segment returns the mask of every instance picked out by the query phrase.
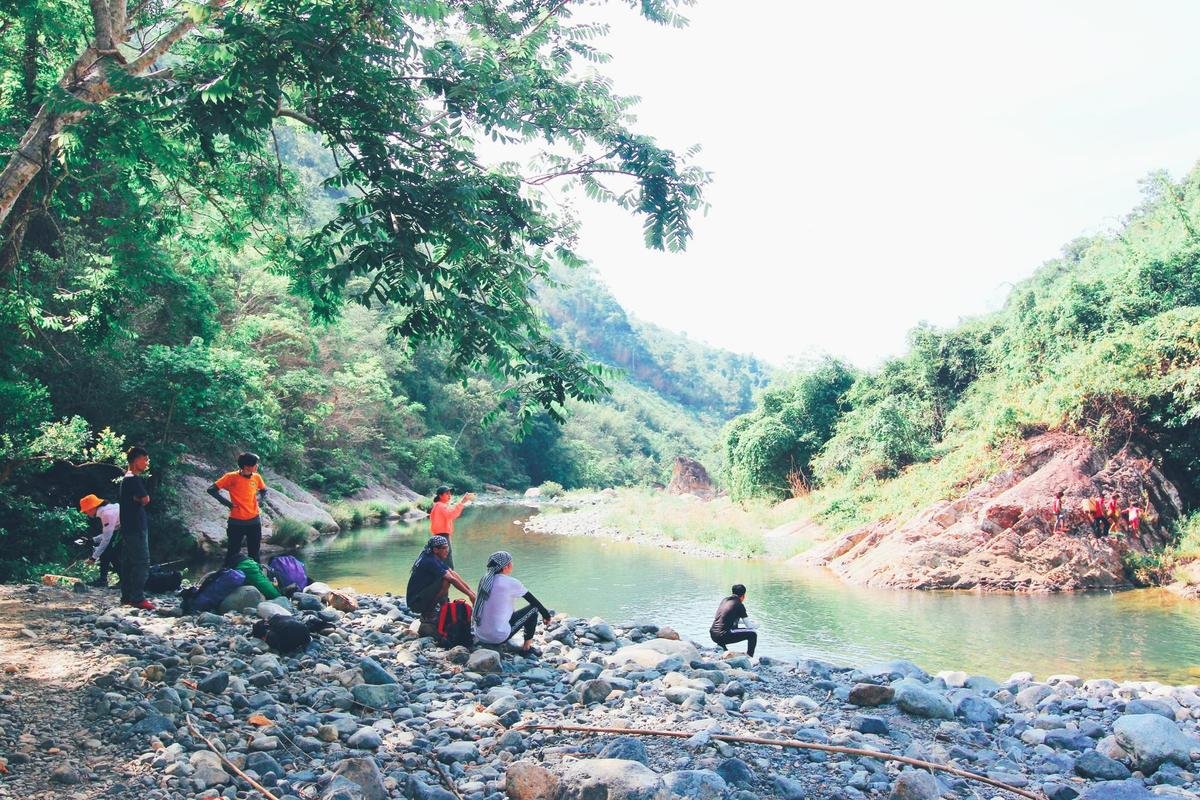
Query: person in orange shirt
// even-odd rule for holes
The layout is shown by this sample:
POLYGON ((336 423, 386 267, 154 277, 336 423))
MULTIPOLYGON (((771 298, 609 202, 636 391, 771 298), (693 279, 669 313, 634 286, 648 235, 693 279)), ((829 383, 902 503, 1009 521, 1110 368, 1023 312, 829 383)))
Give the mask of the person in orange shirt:
POLYGON ((248 557, 259 563, 262 531, 259 504, 265 500, 267 490, 264 480, 258 473, 259 456, 246 452, 237 457, 238 470, 224 474, 209 487, 207 492, 230 510, 227 526, 227 544, 224 567, 234 568, 240 560, 239 556, 244 540, 248 557), (220 493, 224 489, 228 494, 228 499, 220 493))
MULTIPOLYGON (((450 543, 453 532, 455 519, 459 517, 464 509, 475 497, 474 493, 465 493, 457 504, 451 505, 451 488, 447 486, 439 486, 435 492, 434 503, 430 511, 430 528, 432 536, 444 536, 450 543)), ((453 569, 452 550, 446 554, 445 562, 453 569)))

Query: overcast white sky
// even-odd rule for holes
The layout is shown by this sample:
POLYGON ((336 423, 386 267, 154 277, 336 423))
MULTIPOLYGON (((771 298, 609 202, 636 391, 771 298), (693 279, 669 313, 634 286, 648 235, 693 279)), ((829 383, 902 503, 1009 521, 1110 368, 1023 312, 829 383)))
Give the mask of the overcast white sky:
POLYGON ((904 349, 904 333, 922 319, 942 326, 998 306, 1012 283, 1028 275, 1074 237, 1110 228, 1139 202, 1138 180, 1160 167, 1179 177, 1200 157, 1200 4, 1161 0, 1145 3, 1087 0, 983 2, 864 0, 848 3, 777 0, 700 0, 684 30, 655 27, 614 2, 597 11, 614 26, 604 45, 616 61, 601 68, 623 93, 641 95, 638 127, 671 147, 704 146, 698 161, 714 173, 709 216, 695 219, 696 237, 685 254, 658 254, 642 247, 639 221, 612 207, 577 203, 584 224, 580 252, 594 263, 622 304, 637 316, 712 344, 782 364, 793 358, 828 352, 867 367, 904 349))

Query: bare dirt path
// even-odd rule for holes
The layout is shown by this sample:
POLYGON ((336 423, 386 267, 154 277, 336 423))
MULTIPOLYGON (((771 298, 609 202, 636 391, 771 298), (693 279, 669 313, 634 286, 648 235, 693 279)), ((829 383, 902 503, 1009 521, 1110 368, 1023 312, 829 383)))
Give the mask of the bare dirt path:
POLYGON ((109 739, 102 721, 92 719, 86 689, 93 676, 120 667, 120 658, 89 645, 86 632, 92 628, 80 624, 81 617, 102 613, 116 604, 116 592, 95 590, 82 594, 42 587, 0 586, 0 756, 4 765, 0 772, 0 798, 18 800, 115 798, 146 796, 138 778, 139 764, 131 760, 121 742, 109 739))

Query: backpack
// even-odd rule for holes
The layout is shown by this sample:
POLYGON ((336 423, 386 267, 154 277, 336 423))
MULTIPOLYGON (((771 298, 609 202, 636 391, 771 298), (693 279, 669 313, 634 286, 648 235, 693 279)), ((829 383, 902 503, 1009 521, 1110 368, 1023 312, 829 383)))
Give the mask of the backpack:
POLYGON ((257 588, 267 600, 278 598, 281 594, 278 590, 265 575, 257 561, 251 558, 246 558, 237 564, 237 569, 243 572, 245 576, 245 584, 257 588))
POLYGON ((436 627, 436 635, 442 647, 451 648, 460 645, 470 647, 473 643, 472 625, 471 621, 472 613, 472 606, 464 600, 459 599, 443 604, 439 612, 436 627))
POLYGON ((288 555, 277 555, 268 560, 267 575, 273 580, 280 591, 290 596, 294 591, 300 591, 306 588, 309 582, 304 564, 294 556, 288 555))
POLYGON ((152 593, 165 593, 177 591, 182 583, 183 576, 181 571, 168 569, 158 566, 151 566, 145 584, 145 591, 152 593))
POLYGON ((207 575, 199 585, 190 587, 180 592, 182 613, 195 614, 206 611, 214 611, 228 594, 245 583, 245 574, 235 569, 222 568, 207 575))
POLYGON ((286 653, 307 648, 311 641, 310 626, 303 620, 289 614, 279 614, 267 620, 258 620, 252 630, 252 635, 265 641, 270 648, 278 652, 286 653))

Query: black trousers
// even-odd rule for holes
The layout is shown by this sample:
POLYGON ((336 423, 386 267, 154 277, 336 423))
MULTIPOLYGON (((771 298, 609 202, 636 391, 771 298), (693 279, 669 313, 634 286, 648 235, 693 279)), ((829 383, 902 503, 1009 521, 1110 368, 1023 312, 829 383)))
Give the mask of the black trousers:
POLYGON ((137 603, 146 599, 144 592, 149 570, 148 531, 143 529, 139 531, 122 531, 123 544, 122 549, 122 567, 120 575, 121 601, 127 603, 137 603))
POLYGON ((262 531, 261 523, 258 519, 249 524, 235 521, 231 519, 227 524, 227 546, 224 567, 229 568, 234 568, 240 560, 239 556, 244 539, 248 556, 256 562, 260 562, 260 554, 262 531))
POLYGON ((114 572, 120 576, 120 563, 122 548, 121 540, 114 536, 99 557, 98 565, 100 570, 99 581, 103 586, 107 586, 109 573, 114 572))
POLYGON ((1106 524, 1107 520, 1103 517, 1094 517, 1092 521, 1093 525, 1094 535, 1097 537, 1105 537, 1107 525, 1106 524))
POLYGON ((747 655, 753 656, 756 648, 757 640, 757 632, 745 629, 737 629, 720 635, 710 634, 710 638, 723 649, 730 644, 742 641, 746 641, 748 644, 747 655))
POLYGON ((536 631, 538 616, 538 611, 536 607, 529 605, 514 612, 510 619, 510 639, 519 631, 523 631, 524 642, 532 639, 536 631))

